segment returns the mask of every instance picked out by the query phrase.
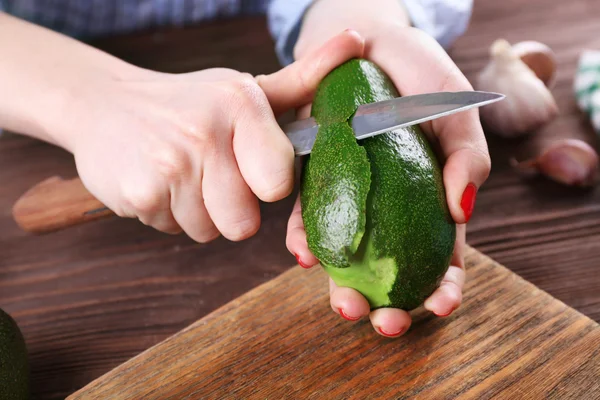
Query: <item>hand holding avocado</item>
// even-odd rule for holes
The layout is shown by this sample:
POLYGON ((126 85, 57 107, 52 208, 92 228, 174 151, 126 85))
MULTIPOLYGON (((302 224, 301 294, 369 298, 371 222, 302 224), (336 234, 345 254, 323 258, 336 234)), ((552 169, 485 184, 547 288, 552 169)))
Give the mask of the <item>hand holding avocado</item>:
MULTIPOLYGON (((379 185, 368 187, 367 183, 353 180, 356 184, 350 197, 355 200, 354 210, 366 209, 366 221, 359 212, 353 215, 354 226, 346 231, 353 234, 336 243, 331 242, 331 231, 311 222, 319 217, 314 210, 302 209, 326 200, 311 192, 311 185, 319 183, 318 172, 321 163, 309 161, 304 171, 303 186, 309 194, 298 200, 289 221, 287 243, 289 249, 305 267, 316 265, 321 257, 330 263, 323 268, 330 274, 331 304, 333 310, 345 318, 355 320, 368 315, 375 329, 384 336, 399 336, 410 327, 411 319, 407 311, 417 306, 421 295, 425 295, 424 307, 439 316, 447 316, 460 305, 465 274, 464 263, 465 224, 471 215, 477 190, 487 178, 490 170, 490 161, 485 140, 476 109, 425 123, 418 130, 405 130, 397 135, 403 143, 389 143, 391 135, 386 134, 376 140, 365 140, 364 146, 354 152, 351 176, 366 176, 379 185), (438 178, 433 161, 424 167, 422 174, 411 172, 418 182, 414 182, 406 171, 416 165, 410 161, 410 155, 395 151, 402 146, 416 146, 414 155, 427 153, 430 146, 420 140, 428 137, 432 148, 439 147, 437 157, 442 167, 438 178), (377 278, 358 276, 351 270, 366 264, 377 278), (442 207, 434 201, 434 189, 443 184, 443 190, 436 192, 444 196, 447 204, 442 207), (373 289, 373 285, 362 286, 355 282, 369 280, 378 282, 379 288, 373 289), (449 213, 452 223, 444 223, 444 210, 449 213), (361 168, 371 170, 365 174, 357 173, 361 168), (376 237, 388 234, 388 241, 376 237), (397 248, 384 248, 392 242, 397 248), (393 162, 393 157, 399 157, 400 162, 393 162)), ((435 40, 421 32, 380 15, 371 17, 378 24, 368 24, 369 10, 362 10, 359 33, 367 39, 364 58, 382 73, 361 73, 368 78, 355 97, 364 100, 363 89, 373 94, 397 90, 403 95, 440 91, 472 90, 470 84, 435 40), (388 76, 390 82, 382 85, 388 76)), ((335 1, 317 3, 307 15, 296 52, 299 56, 340 27, 335 24, 324 26, 322 20, 329 5, 335 1)), ((334 137, 327 131, 334 130, 341 136, 346 127, 327 128, 319 140, 325 141, 334 137)), ((360 76, 362 68, 347 62, 343 68, 350 66, 352 77, 360 76)), ((319 91, 313 104, 312 114, 319 113, 319 91)), ((316 159, 320 152, 313 149, 312 157, 316 159)), ((325 79, 334 78, 340 67, 325 79)), ((337 193, 346 193, 336 186, 337 193)), ((346 23, 352 13, 345 15, 346 23)))

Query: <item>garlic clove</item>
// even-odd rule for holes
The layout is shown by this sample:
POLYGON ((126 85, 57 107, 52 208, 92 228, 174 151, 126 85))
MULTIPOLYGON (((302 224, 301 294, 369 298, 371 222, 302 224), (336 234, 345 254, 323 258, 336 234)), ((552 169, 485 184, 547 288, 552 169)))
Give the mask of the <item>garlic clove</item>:
POLYGON ((547 148, 539 155, 535 158, 517 162, 514 158, 511 161, 512 166, 523 174, 529 176, 537 174, 541 174, 561 184, 570 186, 589 187, 595 185, 598 174, 598 168, 599 158, 597 153, 590 145, 583 141, 578 139, 564 139, 556 142, 547 148))
POLYGON ((490 61, 478 75, 475 85, 478 90, 497 92, 506 95, 504 101, 485 106, 480 109, 480 116, 487 129, 503 137, 515 137, 524 135, 538 128, 554 119, 558 114, 558 107, 554 98, 546 86, 520 58, 507 41, 503 39, 497 39, 490 48, 490 61))
POLYGON ((547 87, 551 87, 553 85, 557 68, 557 61, 554 53, 550 47, 540 42, 530 40, 516 43, 512 47, 513 51, 536 75, 547 87))

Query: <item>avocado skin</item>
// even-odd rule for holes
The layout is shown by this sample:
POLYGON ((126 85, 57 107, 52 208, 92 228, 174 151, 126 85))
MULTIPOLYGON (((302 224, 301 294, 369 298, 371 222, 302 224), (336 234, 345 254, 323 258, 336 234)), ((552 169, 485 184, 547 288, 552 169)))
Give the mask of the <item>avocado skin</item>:
MULTIPOLYGON (((358 251, 348 253, 348 262, 355 268, 375 268, 373 260, 392 259, 396 267, 395 280, 389 293, 387 302, 375 304, 370 301, 371 309, 389 307, 410 310, 418 307, 439 285, 449 266, 456 238, 456 228, 448 209, 440 165, 433 150, 419 126, 410 126, 360 141, 357 145, 366 150, 370 168, 356 171, 355 181, 365 181, 363 174, 369 173, 370 186, 366 206, 365 229, 358 251), (364 250, 370 242, 368 257, 364 250)), ((398 97, 399 93, 392 82, 382 70, 372 62, 361 59, 353 59, 333 70, 321 83, 313 101, 312 114, 321 126, 313 150, 303 170, 301 194, 303 208, 315 200, 311 185, 320 179, 314 175, 327 169, 332 176, 344 165, 346 155, 342 150, 327 158, 313 159, 313 154, 320 151, 319 135, 330 130, 325 126, 349 120, 360 105, 398 97), (315 168, 317 161, 327 165, 315 168)), ((329 245, 321 239, 338 233, 325 224, 315 224, 314 212, 303 210, 303 221, 312 228, 306 232, 309 247, 332 278, 336 280, 335 268, 347 268, 348 264, 329 257, 320 258, 321 250, 329 245), (327 233, 313 234, 324 229, 327 233)), ((317 202, 323 204, 327 196, 321 195, 317 202)), ((335 141, 329 137, 328 145, 335 145, 335 141)))
POLYGON ((24 400, 30 398, 29 375, 29 368, 27 350, 23 335, 13 318, 0 308, 0 400, 24 400))
POLYGON ((314 151, 305 165, 305 169, 302 202, 303 214, 312 216, 304 220, 305 229, 313 244, 312 252, 318 259, 339 267, 350 267, 349 256, 355 252, 365 231, 367 198, 370 186, 370 166, 365 149, 357 145, 352 129, 345 121, 324 126, 320 130, 313 147, 314 151), (344 154, 343 159, 338 156, 344 154))
POLYGON ((368 203, 369 239, 373 241, 373 248, 377 258, 391 258, 395 260, 398 271, 397 278, 389 295, 391 303, 386 306, 411 310, 419 306, 437 287, 449 267, 456 237, 455 226, 448 209, 440 170, 434 155, 420 130, 410 127, 369 139, 364 145, 371 161, 372 185, 368 203))

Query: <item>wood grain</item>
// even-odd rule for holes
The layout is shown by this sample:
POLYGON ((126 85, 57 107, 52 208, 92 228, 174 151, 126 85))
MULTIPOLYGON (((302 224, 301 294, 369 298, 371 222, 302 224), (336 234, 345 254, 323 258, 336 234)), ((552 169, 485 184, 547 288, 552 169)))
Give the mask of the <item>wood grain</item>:
MULTIPOLYGON (((55 174, 67 178, 77 176, 73 158, 64 151, 32 139, 5 134, 0 136, 0 307, 11 313, 23 329, 30 350, 34 399, 62 399, 105 373, 246 292, 289 269, 296 262, 285 247, 286 222, 296 194, 275 204, 261 204, 262 226, 255 238, 237 244, 221 239, 207 245, 199 245, 185 237, 160 234, 133 220, 114 218, 93 222, 41 237, 24 233, 15 223, 10 212, 15 201, 33 185, 55 174)), ((556 84, 553 89, 561 111, 558 120, 528 140, 505 141, 487 137, 493 164, 491 176, 479 193, 474 215, 467 229, 468 242, 545 291, 593 319, 600 322, 600 187, 587 191, 566 189, 543 179, 523 180, 508 167, 508 159, 516 153, 526 153, 532 146, 562 135, 574 135, 595 143, 595 136, 586 118, 577 110, 572 91, 572 81, 579 53, 586 48, 600 49, 600 3, 596 0, 575 0, 564 2, 549 0, 476 0, 470 28, 449 52, 470 80, 487 61, 487 49, 495 37, 505 37, 511 41, 533 39, 544 41, 556 51, 559 66, 556 84)), ((250 18, 103 40, 93 44, 134 64, 161 71, 184 72, 217 66, 235 68, 255 74, 271 72, 279 68, 264 18, 250 18)))
POLYGON ((35 185, 18 199, 13 208, 13 215, 17 224, 26 232, 37 233, 47 233, 115 215, 90 193, 87 190, 79 178, 74 178, 67 180, 57 176, 53 176, 35 185))
POLYGON ((465 303, 458 313, 447 319, 436 318, 422 309, 416 310, 414 325, 405 337, 393 340, 376 335, 367 321, 353 324, 334 317, 329 308, 326 274, 318 268, 307 271, 297 267, 246 294, 114 370, 72 395, 68 399, 227 399, 281 399, 286 398, 321 399, 411 399, 416 397, 430 399, 529 399, 600 398, 600 326, 471 248, 467 257, 469 281, 465 291, 465 303))

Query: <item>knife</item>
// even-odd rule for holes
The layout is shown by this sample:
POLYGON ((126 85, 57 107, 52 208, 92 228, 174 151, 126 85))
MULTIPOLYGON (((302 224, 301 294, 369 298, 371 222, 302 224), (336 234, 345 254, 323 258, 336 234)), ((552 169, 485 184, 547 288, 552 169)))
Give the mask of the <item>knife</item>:
MULTIPOLYGON (((489 104, 504 99, 504 95, 496 93, 476 91, 440 92, 401 97, 360 106, 352 118, 351 124, 358 141, 404 127, 421 123, 489 104)), ((115 214, 87 191, 79 178, 67 180, 54 176, 34 186, 18 199, 13 208, 13 217, 22 230, 33 233, 45 233, 59 230, 72 226, 110 216, 115 214)), ((293 145, 296 156, 309 154, 314 144, 319 126, 313 117, 287 124, 283 130, 293 145)))
MULTIPOLYGON (((461 92, 438 92, 401 97, 359 106, 351 121, 356 138, 360 140, 396 129, 425 122, 499 101, 505 98, 503 94, 479 91, 463 91, 461 92)), ((316 137, 319 126, 313 117, 288 124, 284 129, 294 148, 296 156, 302 156, 310 153, 316 137)))

